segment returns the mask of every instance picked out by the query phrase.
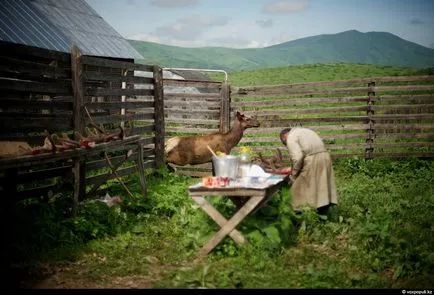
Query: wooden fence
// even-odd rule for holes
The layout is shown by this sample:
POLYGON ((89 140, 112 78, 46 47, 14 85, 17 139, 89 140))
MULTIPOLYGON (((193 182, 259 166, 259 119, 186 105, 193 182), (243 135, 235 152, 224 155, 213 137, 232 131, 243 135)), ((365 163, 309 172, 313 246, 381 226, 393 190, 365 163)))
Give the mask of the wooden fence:
POLYGON ((59 134, 63 132, 73 137, 73 130, 86 134, 86 127, 90 122, 104 127, 107 133, 124 128, 126 135, 125 139, 99 144, 94 148, 88 149, 81 148, 55 153, 5 158, 0 159, 1 195, 15 195, 18 200, 30 197, 44 197, 66 188, 73 188, 76 201, 86 195, 86 185, 88 189, 87 195, 91 196, 105 181, 115 178, 122 182, 123 177, 139 171, 141 186, 145 193, 146 185, 143 170, 163 164, 164 134, 162 71, 161 67, 136 64, 131 60, 117 60, 110 58, 100 58, 81 55, 78 48, 74 48, 71 54, 51 51, 33 47, 0 42, 1 53, 0 78, 0 141, 25 141, 32 145, 43 145, 44 136, 43 130, 59 134), (135 76, 136 71, 148 72, 150 78, 135 76), (136 97, 145 96, 151 98, 144 102, 136 97), (134 85, 146 85, 145 89, 136 89, 134 85))
MULTIPOLYGON (((225 132, 230 129, 230 121, 229 106, 230 102, 229 91, 229 86, 227 82, 200 81, 169 79, 164 79, 165 130, 166 130, 166 138, 178 135, 188 135, 207 134, 218 131, 225 132)), ((172 166, 176 167, 178 173, 194 176, 209 175, 212 167, 210 163, 200 165, 172 166)))
MULTIPOLYGON (((434 155, 434 76, 393 76, 296 84, 244 87, 220 87, 220 91, 231 92, 228 100, 220 100, 222 116, 233 118, 235 110, 240 110, 259 119, 261 127, 246 130, 241 141, 234 150, 235 154, 240 146, 249 146, 255 153, 260 152, 265 155, 275 153, 275 149, 279 148, 287 158, 287 152, 280 142, 279 135, 281 129, 293 126, 303 126, 315 130, 324 140, 333 158, 352 157, 356 156, 369 159, 376 157, 404 157, 413 156, 431 159, 434 155), (223 101, 228 101, 229 110, 225 110, 223 101)), ((173 94, 177 99, 191 100, 191 103, 183 102, 182 109, 172 109, 176 116, 188 115, 178 122, 178 127, 167 127, 170 121, 165 123, 169 135, 203 135, 219 130, 220 127, 216 111, 213 122, 206 117, 210 98, 201 95, 173 94)), ((211 163, 200 165, 177 167, 179 172, 194 176, 211 175, 211 163)), ((209 107, 218 108, 218 93, 215 92, 215 104, 209 107)), ((169 104, 167 95, 165 95, 165 105, 169 104)))
POLYGON ((239 145, 250 145, 256 151, 264 151, 281 146, 278 134, 282 128, 301 125, 317 131, 324 140, 333 158, 358 156, 363 158, 386 157, 434 157, 434 115, 434 76, 403 76, 399 77, 384 77, 286 85, 235 88, 232 92, 232 108, 239 108, 257 116, 261 122, 261 128, 249 131, 239 145))

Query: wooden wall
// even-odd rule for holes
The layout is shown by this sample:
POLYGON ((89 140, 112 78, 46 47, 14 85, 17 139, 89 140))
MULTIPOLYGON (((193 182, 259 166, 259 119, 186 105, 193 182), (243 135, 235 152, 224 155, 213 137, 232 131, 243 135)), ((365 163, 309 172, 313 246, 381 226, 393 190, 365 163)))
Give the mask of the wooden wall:
POLYGON ((0 86, 2 90, 0 96, 0 141, 24 141, 33 146, 41 146, 45 137, 44 130, 58 134, 65 133, 74 138, 73 130, 86 134, 90 122, 104 127, 107 133, 118 131, 122 125, 126 132, 125 140, 102 143, 91 149, 83 148, 39 155, 0 158, 0 195, 14 195, 17 200, 32 197, 45 198, 65 189, 73 189, 82 199, 86 194, 86 185, 89 197, 109 179, 122 179, 126 176, 139 172, 141 186, 145 187, 144 169, 163 165, 164 129, 162 79, 161 67, 135 64, 132 60, 82 56, 78 48, 73 48, 71 54, 58 52, 22 45, 0 42, 0 86), (145 78, 134 75, 137 70, 146 71, 151 78, 145 78), (141 95, 147 96, 150 101, 142 101, 137 98, 141 95), (136 89, 134 85, 146 85, 146 89, 136 89))

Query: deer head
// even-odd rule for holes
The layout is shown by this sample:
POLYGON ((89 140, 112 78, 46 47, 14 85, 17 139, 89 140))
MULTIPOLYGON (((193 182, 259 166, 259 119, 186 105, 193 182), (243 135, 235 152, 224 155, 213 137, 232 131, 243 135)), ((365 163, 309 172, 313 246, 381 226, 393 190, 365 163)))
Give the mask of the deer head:
POLYGON ((237 111, 236 114, 237 119, 241 124, 242 128, 245 129, 253 127, 259 127, 260 125, 259 121, 253 116, 247 116, 237 111))

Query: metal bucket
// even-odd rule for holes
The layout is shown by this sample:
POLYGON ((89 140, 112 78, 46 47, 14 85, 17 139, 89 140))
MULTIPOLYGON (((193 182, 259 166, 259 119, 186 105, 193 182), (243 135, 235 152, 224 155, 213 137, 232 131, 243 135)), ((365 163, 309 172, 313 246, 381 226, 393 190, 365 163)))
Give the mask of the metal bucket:
POLYGON ((226 156, 217 157, 213 156, 212 159, 214 172, 215 176, 229 177, 233 179, 237 178, 239 163, 239 157, 230 155, 224 155, 226 156))

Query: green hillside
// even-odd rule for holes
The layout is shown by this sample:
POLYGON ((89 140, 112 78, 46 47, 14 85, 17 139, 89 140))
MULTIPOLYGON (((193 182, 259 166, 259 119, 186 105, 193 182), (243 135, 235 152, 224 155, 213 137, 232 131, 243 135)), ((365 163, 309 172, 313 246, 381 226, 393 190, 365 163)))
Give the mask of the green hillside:
POLYGON ((129 40, 130 43, 146 58, 138 62, 149 64, 158 64, 165 67, 203 68, 219 69, 234 71, 292 65, 327 63, 353 63, 422 68, 434 67, 434 50, 402 39, 390 33, 376 32, 363 33, 353 30, 331 35, 320 35, 283 43, 265 48, 243 49, 224 48, 216 47, 189 48, 165 45, 150 42, 129 40))
MULTIPOLYGON (((317 64, 297 65, 273 68, 266 68, 251 70, 234 71, 229 73, 228 78, 231 85, 238 86, 261 85, 288 84, 321 81, 326 81, 341 80, 372 77, 389 76, 416 75, 430 75, 434 74, 432 69, 422 69, 406 67, 384 66, 361 64, 337 63, 333 64, 317 64)), ((224 75, 217 74, 213 74, 209 76, 214 80, 221 81, 224 75)))

